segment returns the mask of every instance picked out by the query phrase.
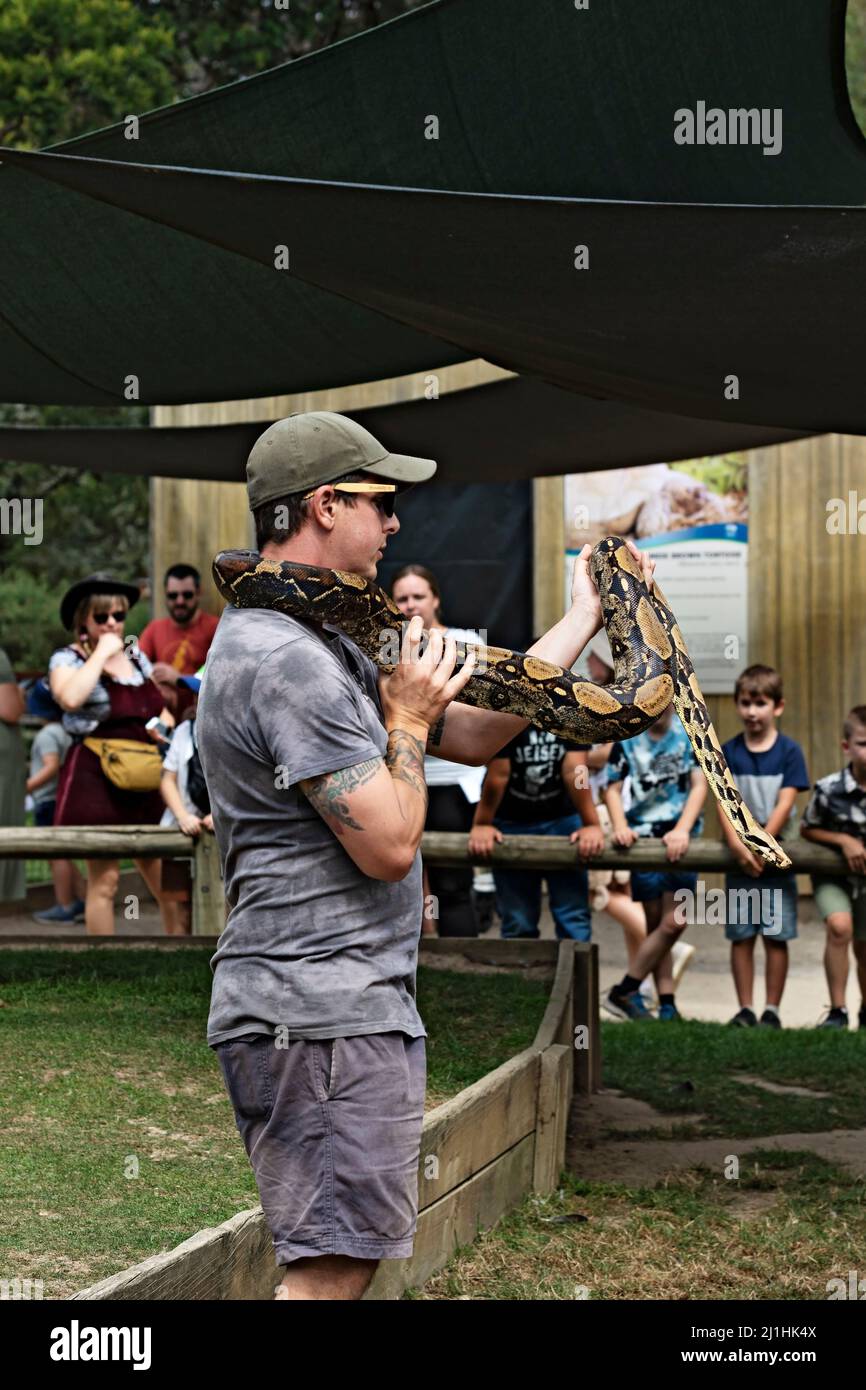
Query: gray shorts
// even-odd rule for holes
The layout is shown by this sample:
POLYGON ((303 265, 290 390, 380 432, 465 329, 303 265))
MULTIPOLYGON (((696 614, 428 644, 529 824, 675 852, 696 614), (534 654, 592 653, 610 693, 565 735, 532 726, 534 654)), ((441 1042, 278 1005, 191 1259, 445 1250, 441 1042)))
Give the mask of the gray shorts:
POLYGON ((338 1253, 363 1259, 404 1258, 412 1254, 417 1212, 417 1180, 426 1078, 425 1038, 390 1032, 321 1040, 294 1039, 281 1048, 272 1035, 252 1035, 215 1045, 239 1130, 251 1162, 265 1216, 272 1234, 277 1264, 284 1265, 303 1257, 338 1253))

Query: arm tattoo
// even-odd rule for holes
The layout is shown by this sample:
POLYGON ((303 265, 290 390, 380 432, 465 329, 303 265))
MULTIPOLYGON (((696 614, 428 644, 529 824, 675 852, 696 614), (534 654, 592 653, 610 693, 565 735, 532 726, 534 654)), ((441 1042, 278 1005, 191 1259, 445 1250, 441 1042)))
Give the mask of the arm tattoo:
POLYGON ((428 751, 440 745, 443 736, 445 723, 446 714, 444 712, 440 717, 436 724, 432 726, 428 735, 427 744, 428 751))
POLYGON ((311 779, 301 780, 299 784, 307 799, 336 835, 342 835, 345 829, 363 830, 364 828, 350 813, 347 797, 351 792, 371 779, 382 765, 381 758, 373 758, 362 762, 352 767, 311 779))
POLYGON ((387 751, 385 757, 385 764, 394 779, 405 782, 420 794, 426 803, 427 799, 427 789, 424 774, 424 747, 420 739, 400 729, 392 729, 389 734, 387 751))

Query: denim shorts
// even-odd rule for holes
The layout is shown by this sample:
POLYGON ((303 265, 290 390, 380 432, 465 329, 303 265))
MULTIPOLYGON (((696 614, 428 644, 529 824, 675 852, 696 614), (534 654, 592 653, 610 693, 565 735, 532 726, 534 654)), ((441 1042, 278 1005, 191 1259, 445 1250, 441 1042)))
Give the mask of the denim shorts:
POLYGON ((631 887, 633 900, 639 902, 654 901, 662 898, 664 893, 673 893, 680 889, 685 889, 695 894, 697 886, 697 873, 660 871, 639 871, 631 873, 631 887))
POLYGON ((727 939, 734 942, 751 939, 759 934, 771 940, 788 941, 797 938, 798 895, 795 875, 791 873, 779 874, 765 872, 758 879, 745 875, 725 875, 725 886, 727 907, 725 933, 727 939))
POLYGON ((412 1254, 417 1215, 419 1154, 426 1080, 425 1038, 390 1032, 321 1040, 291 1039, 281 1048, 276 1037, 263 1034, 247 1035, 214 1046, 258 1188, 262 1207, 272 1235, 277 1265, 285 1265, 304 1257, 337 1254, 363 1259, 406 1258, 412 1254))

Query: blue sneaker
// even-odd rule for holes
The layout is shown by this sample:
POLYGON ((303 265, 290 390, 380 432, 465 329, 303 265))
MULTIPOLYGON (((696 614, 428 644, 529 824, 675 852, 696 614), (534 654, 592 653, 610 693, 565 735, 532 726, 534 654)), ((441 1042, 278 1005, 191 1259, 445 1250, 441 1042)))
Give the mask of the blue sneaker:
POLYGON ((675 1004, 667 1003, 660 1005, 657 1017, 659 1021, 674 1021, 681 1020, 681 1016, 677 1009, 675 1004))
POLYGON ((41 924, 70 924, 76 922, 79 906, 76 902, 65 908, 58 904, 50 909, 32 914, 33 920, 41 924))
POLYGON ((616 1017, 629 1020, 650 1020, 654 1017, 647 1008, 639 990, 629 994, 620 994, 611 989, 606 999, 602 1001, 605 1009, 616 1017))

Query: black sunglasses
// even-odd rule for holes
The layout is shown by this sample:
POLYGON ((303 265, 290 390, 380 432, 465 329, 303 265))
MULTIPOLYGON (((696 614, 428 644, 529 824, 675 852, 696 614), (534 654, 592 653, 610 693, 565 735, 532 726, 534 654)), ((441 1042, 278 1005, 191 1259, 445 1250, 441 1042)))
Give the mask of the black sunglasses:
MULTIPOLYGON (((357 482, 338 482, 331 485, 335 491, 365 495, 370 497, 374 504, 387 519, 394 516, 396 503, 397 485, 393 483, 378 483, 371 481, 359 481, 357 482)), ((304 494, 301 500, 306 500, 313 496, 318 489, 317 487, 304 494)))
POLYGON ((174 601, 181 598, 188 601, 195 597, 195 590, 185 590, 183 591, 166 591, 166 599, 169 601, 174 601))
POLYGON ((126 610, 115 610, 110 613, 106 612, 92 614, 93 621, 100 626, 104 625, 111 616, 119 624, 124 623, 127 615, 126 610))

